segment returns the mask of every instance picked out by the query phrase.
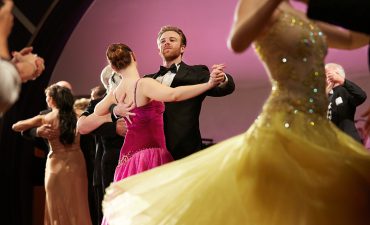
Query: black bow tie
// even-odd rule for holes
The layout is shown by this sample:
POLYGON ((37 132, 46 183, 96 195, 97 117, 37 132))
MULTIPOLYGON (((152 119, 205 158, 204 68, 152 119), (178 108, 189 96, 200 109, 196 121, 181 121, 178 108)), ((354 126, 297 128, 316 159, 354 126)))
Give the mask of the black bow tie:
POLYGON ((165 68, 167 67, 160 66, 160 72, 159 70, 158 75, 164 75, 169 71, 173 72, 171 73, 176 73, 177 71, 177 66, 174 64, 172 64, 170 68, 165 68))

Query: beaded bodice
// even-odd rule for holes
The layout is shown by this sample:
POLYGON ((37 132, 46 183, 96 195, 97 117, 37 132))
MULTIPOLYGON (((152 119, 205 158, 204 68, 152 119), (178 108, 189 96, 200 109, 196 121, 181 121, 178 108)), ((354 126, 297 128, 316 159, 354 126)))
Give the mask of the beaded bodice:
POLYGON ((294 113, 300 112, 322 116, 326 115, 327 105, 327 100, 325 92, 325 81, 324 58, 327 52, 327 48, 324 35, 314 23, 288 12, 281 11, 278 19, 266 33, 254 42, 254 48, 266 68, 272 83, 272 92, 268 101, 264 108, 264 111, 276 110, 294 113))

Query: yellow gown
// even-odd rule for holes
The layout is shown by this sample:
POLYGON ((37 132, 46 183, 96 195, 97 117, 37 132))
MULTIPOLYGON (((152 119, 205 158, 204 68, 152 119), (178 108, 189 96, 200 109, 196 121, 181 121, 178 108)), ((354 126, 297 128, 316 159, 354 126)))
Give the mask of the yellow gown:
POLYGON ((326 119, 327 103, 325 88, 324 59, 327 49, 324 35, 314 23, 287 12, 281 12, 279 17, 270 30, 254 42, 254 48, 267 69, 272 85, 271 94, 265 104, 262 112, 248 131, 181 160, 157 168, 112 184, 107 190, 103 205, 105 215, 111 225, 135 224, 140 225, 148 224, 219 225, 302 225, 361 225, 370 224, 370 155, 362 146, 338 129, 326 119))

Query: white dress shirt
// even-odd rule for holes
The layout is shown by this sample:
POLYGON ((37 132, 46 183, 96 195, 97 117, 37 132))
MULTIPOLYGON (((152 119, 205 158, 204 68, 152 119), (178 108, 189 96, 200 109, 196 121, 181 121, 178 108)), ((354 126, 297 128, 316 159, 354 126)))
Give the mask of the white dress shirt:
MULTIPOLYGON (((168 71, 167 73, 162 76, 159 76, 155 79, 158 81, 162 84, 166 85, 167 86, 171 86, 171 85, 176 74, 177 73, 170 72, 172 71, 168 71)), ((177 64, 176 67, 177 67, 177 71, 179 70, 180 64, 177 64)))

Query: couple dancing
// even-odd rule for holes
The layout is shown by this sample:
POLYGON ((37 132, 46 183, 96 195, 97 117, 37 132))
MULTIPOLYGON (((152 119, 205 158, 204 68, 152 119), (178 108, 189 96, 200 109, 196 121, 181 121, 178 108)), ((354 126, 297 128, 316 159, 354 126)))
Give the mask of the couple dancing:
MULTIPOLYGON (((113 70, 122 75, 122 80, 116 88, 108 93, 106 97, 97 104, 95 108, 94 113, 100 116, 110 113, 109 109, 113 104, 124 103, 131 106, 132 109, 130 113, 132 117, 125 117, 127 127, 127 131, 124 144, 121 150, 118 165, 115 172, 114 181, 118 181, 127 177, 164 164, 173 160, 171 155, 166 146, 165 136, 163 126, 163 114, 165 110, 164 102, 176 102, 183 101, 194 98, 203 94, 202 99, 205 97, 205 92, 210 91, 222 82, 224 79, 223 65, 214 65, 210 76, 203 82, 193 81, 199 84, 180 86, 174 88, 170 87, 151 78, 141 78, 138 71, 136 58, 134 53, 126 44, 112 44, 108 47, 107 54, 107 58, 113 70)), ((167 39, 171 39, 175 36, 181 41, 177 33, 172 31, 167 39)))
MULTIPOLYGON (((103 206, 103 210, 110 224, 233 224, 262 225, 281 224, 294 225, 299 224, 334 225, 370 224, 368 213, 370 209, 370 155, 361 145, 339 130, 336 126, 326 119, 327 101, 325 90, 325 77, 324 62, 328 46, 338 48, 357 48, 369 44, 369 36, 337 28, 332 25, 311 21, 301 12, 294 9, 288 0, 239 0, 229 40, 230 48, 236 52, 243 52, 253 43, 254 48, 266 68, 272 83, 272 91, 255 123, 244 133, 183 159, 112 184, 107 190, 103 206)), ((145 92, 145 79, 141 79, 138 84, 137 91, 145 92)), ((135 86, 131 84, 127 97, 134 100, 135 86)), ((136 97, 138 106, 145 105, 147 97, 136 97)))
MULTIPOLYGON (((200 149, 201 145, 201 138, 199 128, 199 116, 202 103, 206 96, 223 96, 233 92, 234 86, 231 76, 224 73, 224 65, 214 65, 211 73, 205 65, 189 66, 182 62, 182 58, 186 45, 186 38, 181 29, 169 26, 164 26, 159 33, 157 41, 160 53, 165 63, 169 68, 161 67, 161 71, 146 78, 141 79, 138 72, 135 54, 129 47, 123 44, 113 44, 108 47, 107 58, 112 69, 123 77, 116 89, 109 91, 105 98, 96 105, 94 113, 99 116, 109 114, 112 104, 126 103, 132 109, 129 114, 134 116, 125 118, 127 129, 124 143, 121 150, 118 164, 115 171, 114 178, 115 182, 164 164, 173 160, 184 157, 200 149)), ((103 224, 107 223, 103 218, 103 224)))

